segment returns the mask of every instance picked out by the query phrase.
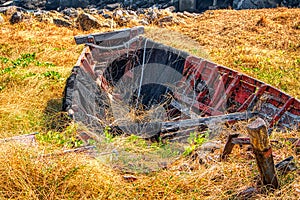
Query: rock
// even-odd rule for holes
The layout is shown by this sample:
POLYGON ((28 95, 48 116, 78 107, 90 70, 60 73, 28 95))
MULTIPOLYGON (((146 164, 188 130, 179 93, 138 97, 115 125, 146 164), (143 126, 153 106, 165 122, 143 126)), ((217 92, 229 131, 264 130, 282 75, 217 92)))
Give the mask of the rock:
POLYGON ((17 6, 25 8, 25 9, 34 10, 39 9, 37 8, 44 9, 46 4, 46 0, 14 0, 14 4, 17 6))
POLYGON ((166 23, 174 21, 173 20, 173 16, 167 16, 165 17, 164 17, 160 19, 159 20, 160 23, 166 23))
POLYGON ((89 14, 93 15, 97 15, 98 14, 98 10, 95 8, 85 8, 84 11, 89 14))
POLYGON ((158 19, 158 15, 159 15, 158 9, 149 9, 147 13, 146 14, 147 18, 151 21, 154 21, 158 19))
POLYGON ((60 0, 60 8, 63 9, 68 7, 79 8, 79 7, 81 8, 85 8, 90 4, 89 0, 71 0, 73 1, 67 0, 60 0))
POLYGON ((114 21, 113 19, 106 19, 105 21, 101 23, 101 27, 112 28, 116 28, 117 26, 117 25, 114 21))
MULTIPOLYGON (((147 13, 146 12, 146 10, 141 8, 139 8, 139 10, 138 8, 136 12, 137 14, 138 15, 147 13)), ((151 7, 151 9, 152 9, 152 8, 151 7)))
POLYGON ((137 7, 144 8, 150 7, 149 6, 148 1, 139 0, 141 1, 136 1, 135 3, 137 7))
POLYGON ((176 10, 175 6, 171 6, 169 7, 168 7, 165 9, 171 12, 175 12, 176 10))
POLYGON ((121 8, 122 7, 120 3, 116 3, 112 4, 109 4, 105 6, 105 8, 111 11, 116 10, 114 9, 121 8))
POLYGON ((112 16, 113 14, 113 18, 116 23, 121 26, 123 26, 127 25, 127 24, 131 19, 130 15, 129 14, 126 10, 120 9, 116 9, 115 11, 114 9, 112 16))
POLYGON ((101 15, 106 19, 109 19, 113 17, 109 14, 105 13, 101 15))
POLYGON ((57 10, 58 8, 60 9, 71 8, 85 8, 92 4, 91 3, 90 0, 47 0, 47 2, 45 4, 45 8, 48 10, 57 10))
POLYGON ((176 17, 184 18, 185 19, 189 17, 184 14, 180 12, 179 12, 175 14, 178 16, 176 17))
POLYGON ((127 10, 127 11, 129 15, 138 16, 136 12, 131 10, 127 10))
POLYGON ((4 18, 0 15, 0 24, 4 22, 4 18))
POLYGON ((114 10, 113 14, 113 18, 118 19, 124 16, 124 14, 123 10, 119 9, 115 9, 117 10, 114 10))
POLYGON ((133 175, 129 174, 130 175, 125 175, 124 174, 123 179, 129 182, 132 182, 137 180, 137 177, 133 175))
POLYGON ((53 21, 54 24, 58 26, 65 27, 72 27, 73 25, 71 22, 65 19, 58 18, 54 18, 53 21))
POLYGON ((241 9, 253 9, 270 8, 276 8, 279 4, 280 6, 281 0, 233 0, 233 8, 238 10, 241 9))
POLYGON ((196 9, 196 0, 179 0, 179 11, 185 11, 194 12, 196 9))
POLYGON ((45 8, 48 10, 56 10, 60 5, 60 0, 47 0, 46 5, 45 3, 45 8))
POLYGON ((33 15, 37 21, 38 20, 40 22, 48 22, 53 23, 53 21, 51 17, 49 17, 49 12, 47 11, 40 10, 38 11, 33 13, 33 15))
POLYGON ((0 7, 0 13, 5 14, 6 14, 6 13, 9 8, 10 7, 0 7))
POLYGON ((184 15, 187 17, 189 17, 193 18, 195 16, 193 14, 186 11, 184 11, 183 14, 184 15))
POLYGON ((80 28, 85 31, 89 30, 93 28, 97 28, 100 27, 100 24, 96 18, 91 15, 84 13, 83 13, 79 15, 77 19, 77 23, 78 23, 80 28))
POLYGON ((18 12, 13 13, 13 14, 10 19, 11 20, 9 20, 11 24, 13 24, 21 22, 23 18, 23 14, 22 13, 17 11, 18 12))
POLYGON ((77 10, 73 8, 67 8, 62 11, 60 12, 63 14, 69 17, 74 18, 78 17, 79 14, 77 10))
POLYGON ((291 7, 300 7, 300 0, 283 0, 281 3, 282 6, 291 7))
POLYGON ((143 19, 138 22, 138 23, 142 25, 149 25, 149 22, 147 20, 143 19))
POLYGON ((13 1, 0 1, 0 4, 2 4, 2 6, 7 7, 8 6, 12 6, 13 5, 13 1))
POLYGON ((9 6, 7 7, 0 7, 0 13, 4 14, 5 15, 11 15, 15 13, 17 11, 22 12, 26 12, 28 11, 23 8, 18 7, 14 6, 9 6))

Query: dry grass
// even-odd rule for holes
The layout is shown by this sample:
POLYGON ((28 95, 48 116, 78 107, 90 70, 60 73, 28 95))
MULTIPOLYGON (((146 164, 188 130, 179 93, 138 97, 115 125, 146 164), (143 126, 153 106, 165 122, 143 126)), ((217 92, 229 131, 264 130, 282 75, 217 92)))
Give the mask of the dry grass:
MULTIPOLYGON (((70 155, 42 158, 42 153, 51 151, 53 144, 41 142, 40 147, 25 148, 19 145, 1 144, 0 159, 0 199, 7 199, 234 199, 235 195, 249 186, 255 186, 255 178, 258 174, 253 156, 244 149, 236 147, 227 162, 218 162, 215 157, 218 153, 209 155, 211 159, 204 165, 200 165, 197 159, 187 158, 181 158, 164 170, 146 175, 136 173, 137 181, 126 181, 123 177, 124 173, 113 169, 99 160, 91 159, 83 155, 70 155)), ((65 127, 60 113, 62 94, 66 80, 83 47, 74 44, 73 36, 87 33, 75 29, 59 28, 51 24, 40 23, 29 20, 13 26, 8 23, 8 17, 4 16, 6 21, 0 28, 0 67, 1 72, 0 79, 0 138, 38 131, 42 135, 46 135, 51 131, 70 136, 75 133, 76 128, 65 127), (9 73, 1 71, 13 65, 11 61, 17 61, 19 57, 23 63, 29 62, 24 66, 17 64, 9 73), (21 55, 36 53, 34 59, 21 58, 21 55), (6 62, 4 58, 10 60, 6 62)), ((148 36, 198 55, 202 54, 204 48, 211 59, 216 62, 259 78, 282 89, 299 98, 299 69, 300 65, 299 48, 300 35, 299 24, 300 9, 272 9, 270 10, 255 10, 235 11, 231 10, 215 11, 209 11, 193 19, 186 19, 187 25, 168 27, 168 30, 176 30, 197 40, 193 43, 181 35, 153 27, 146 28, 148 36), (174 37, 179 39, 171 41, 174 37)), ((300 193, 300 179, 299 170, 280 177, 281 189, 265 194, 256 195, 255 199, 299 199, 300 193)), ((278 161, 292 154, 298 161, 300 156, 295 154, 291 145, 286 142, 282 141, 283 145, 274 147, 275 160, 278 161)), ((287 134, 277 133, 272 136, 277 139, 290 136, 295 137, 300 137, 299 132, 291 132, 287 134)), ((101 32, 109 29, 99 29, 88 32, 101 32)))

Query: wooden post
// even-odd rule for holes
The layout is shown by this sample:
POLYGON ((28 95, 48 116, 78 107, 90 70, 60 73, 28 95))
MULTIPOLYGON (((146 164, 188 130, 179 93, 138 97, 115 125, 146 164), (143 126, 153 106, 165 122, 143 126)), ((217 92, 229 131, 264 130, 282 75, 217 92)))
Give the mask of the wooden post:
POLYGON ((268 136, 266 123, 263 119, 259 118, 258 118, 246 127, 250 137, 251 146, 252 144, 254 155, 255 153, 256 160, 261 177, 262 183, 267 186, 269 186, 276 189, 279 188, 279 185, 275 169, 274 162, 272 154, 272 150, 268 136))

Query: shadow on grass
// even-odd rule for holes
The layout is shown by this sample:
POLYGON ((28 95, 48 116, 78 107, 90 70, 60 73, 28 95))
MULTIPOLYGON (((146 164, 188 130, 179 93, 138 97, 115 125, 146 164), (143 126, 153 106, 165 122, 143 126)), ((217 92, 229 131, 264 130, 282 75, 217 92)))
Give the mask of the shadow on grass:
POLYGON ((43 119, 45 127, 47 131, 58 131, 60 132, 64 130, 68 126, 71 121, 70 117, 66 114, 68 113, 62 111, 62 98, 57 98, 59 99, 52 99, 47 102, 47 105, 44 111, 44 115, 43 119))

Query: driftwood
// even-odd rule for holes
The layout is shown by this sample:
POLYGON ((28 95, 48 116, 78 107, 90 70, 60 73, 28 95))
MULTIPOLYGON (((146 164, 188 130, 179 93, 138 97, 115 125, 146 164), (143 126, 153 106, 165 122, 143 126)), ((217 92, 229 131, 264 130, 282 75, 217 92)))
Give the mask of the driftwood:
POLYGON ((252 144, 254 155, 255 153, 256 160, 261 177, 262 183, 267 186, 269 186, 273 188, 279 188, 279 184, 275 169, 274 162, 272 154, 272 150, 269 139, 267 131, 267 127, 265 122, 263 119, 259 118, 257 119, 247 126, 247 128, 250 138, 251 146, 252 144))

